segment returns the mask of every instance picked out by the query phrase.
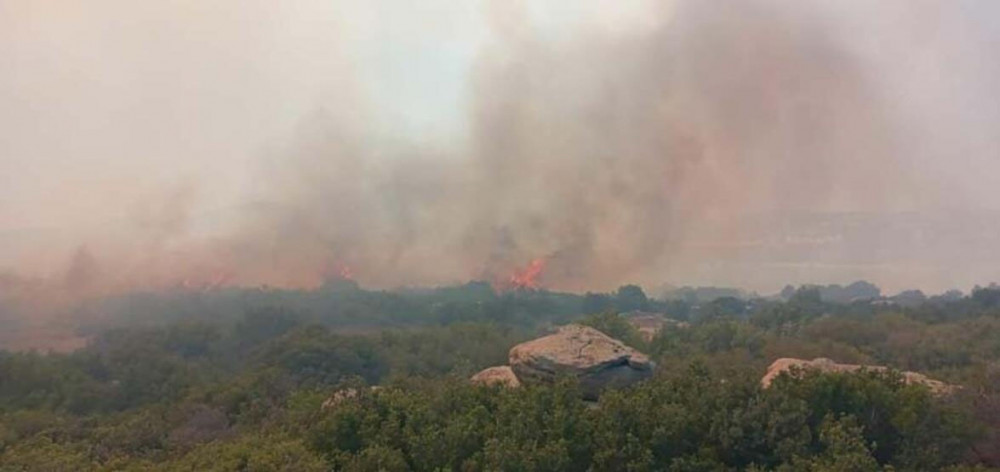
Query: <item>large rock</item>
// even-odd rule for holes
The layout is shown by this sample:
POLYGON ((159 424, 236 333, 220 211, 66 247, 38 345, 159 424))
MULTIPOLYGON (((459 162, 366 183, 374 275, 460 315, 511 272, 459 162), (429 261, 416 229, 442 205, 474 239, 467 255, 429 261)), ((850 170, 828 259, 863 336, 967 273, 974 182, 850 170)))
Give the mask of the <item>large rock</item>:
MULTIPOLYGON (((333 408, 347 401, 351 401, 357 399, 360 392, 354 388, 345 388, 335 392, 322 403, 321 409, 325 410, 333 408)), ((369 388, 370 392, 377 392, 382 388, 379 386, 371 386, 369 388)))
POLYGON ((663 314, 638 311, 632 311, 619 314, 638 331, 640 335, 645 341, 649 342, 662 330, 667 326, 674 326, 680 328, 685 328, 690 327, 688 323, 666 318, 663 314))
POLYGON ((485 385, 501 385, 513 388, 519 387, 521 382, 509 366, 499 366, 485 369, 475 375, 470 379, 473 383, 485 385))
MULTIPOLYGON (((805 370, 811 369, 823 372, 833 372, 837 373, 854 372, 863 368, 870 371, 887 371, 888 367, 848 364, 839 364, 827 358, 817 358, 810 361, 801 359, 789 358, 782 358, 773 362, 760 382, 764 388, 768 388, 775 378, 785 372, 789 372, 794 368, 805 370)), ((956 387, 937 380, 932 379, 920 373, 906 371, 901 373, 905 382, 909 384, 917 384, 927 386, 935 395, 942 395, 952 392, 956 387)))
POLYGON ((654 365, 645 355, 595 329, 580 325, 568 325, 561 328, 554 334, 516 345, 509 352, 509 362, 513 373, 524 383, 534 383, 551 382, 560 376, 567 375, 577 377, 585 399, 596 399, 602 390, 626 386, 651 376, 654 365))

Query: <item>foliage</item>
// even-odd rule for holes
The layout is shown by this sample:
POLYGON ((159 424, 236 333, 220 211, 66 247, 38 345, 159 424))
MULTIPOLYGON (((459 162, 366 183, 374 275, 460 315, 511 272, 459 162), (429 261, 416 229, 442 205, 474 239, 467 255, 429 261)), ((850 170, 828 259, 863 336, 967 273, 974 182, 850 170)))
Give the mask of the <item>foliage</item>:
POLYGON ((1000 416, 1000 303, 995 303, 996 287, 978 288, 972 295, 878 300, 857 299, 873 290, 866 285, 786 289, 786 300, 723 296, 710 300, 650 300, 637 285, 581 296, 541 291, 497 293, 487 285, 474 283, 459 287, 391 292, 366 291, 352 284, 334 284, 311 292, 222 290, 217 293, 135 294, 108 303, 113 317, 86 326, 93 338, 88 347, 69 354, 0 352, 0 471, 53 470, 382 470, 803 471, 983 471, 1000 464, 1000 416), (649 354, 659 364, 653 379, 629 389, 607 392, 596 404, 583 403, 571 378, 551 385, 512 389, 471 386, 466 379, 480 368, 505 364, 509 347, 568 320, 590 325, 649 354), (765 368, 777 357, 823 358, 916 371, 965 387, 953 395, 936 397, 891 371, 783 376, 765 390, 758 383, 765 368), (691 320, 690 324, 668 324, 648 342, 619 313, 644 309, 691 320), (832 302, 822 295, 835 289, 851 300, 832 302), (320 406, 338 390, 341 400, 320 406))
POLYGON ((643 351, 647 350, 647 343, 642 337, 636 328, 629 323, 626 319, 616 313, 606 312, 607 313, 596 314, 588 316, 579 321, 580 324, 592 327, 613 338, 623 341, 625 344, 643 351))

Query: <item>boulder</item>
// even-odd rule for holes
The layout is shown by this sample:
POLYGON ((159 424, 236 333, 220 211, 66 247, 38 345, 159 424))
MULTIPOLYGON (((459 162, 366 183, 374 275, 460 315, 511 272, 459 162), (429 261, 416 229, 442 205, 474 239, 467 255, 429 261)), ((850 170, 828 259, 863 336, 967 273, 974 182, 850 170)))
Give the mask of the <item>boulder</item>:
POLYGON ((663 314, 638 311, 632 311, 619 314, 638 331, 640 335, 645 341, 650 342, 665 326, 674 326, 680 328, 685 328, 690 327, 688 323, 666 318, 663 314))
POLYGON ((642 339, 648 342, 652 340, 659 331, 661 331, 666 324, 666 320, 661 316, 654 314, 649 314, 638 312, 627 313, 622 315, 631 326, 638 332, 642 339))
POLYGON ((513 388, 519 387, 522 384, 513 371, 510 366, 498 366, 488 368, 474 375, 470 380, 474 383, 484 385, 501 385, 513 388))
MULTIPOLYGON (((354 388, 345 388, 335 392, 322 403, 321 408, 323 410, 331 409, 349 400, 353 400, 358 398, 360 392, 354 388)), ((369 388, 370 392, 376 392, 380 390, 381 386, 371 386, 369 388)))
POLYGON ((595 329, 580 325, 568 325, 561 328, 554 334, 516 345, 509 352, 509 363, 513 372, 522 383, 539 383, 552 382, 558 377, 567 375, 578 378, 584 399, 595 400, 604 389, 623 387, 645 379, 652 375, 654 364, 643 354, 595 329))
MULTIPOLYGON (((817 358, 810 361, 801 359, 789 358, 781 358, 771 364, 761 382, 762 388, 768 388, 774 379, 784 372, 790 372, 793 368, 818 370, 822 372, 848 373, 857 371, 863 368, 870 371, 885 371, 889 369, 884 366, 877 366, 846 364, 839 364, 827 358, 817 358)), ((915 372, 903 371, 901 375, 907 384, 917 384, 927 386, 934 395, 941 395, 952 392, 956 387, 915 372)))

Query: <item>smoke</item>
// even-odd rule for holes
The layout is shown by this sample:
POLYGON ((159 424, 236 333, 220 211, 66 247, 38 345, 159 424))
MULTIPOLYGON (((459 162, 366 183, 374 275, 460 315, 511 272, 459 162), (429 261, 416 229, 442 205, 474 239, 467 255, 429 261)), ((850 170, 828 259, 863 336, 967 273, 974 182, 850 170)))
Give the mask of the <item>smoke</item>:
POLYGON ((305 2, 298 9, 223 2, 205 11, 180 1, 159 12, 108 0, 99 11, 132 21, 108 37, 97 33, 92 11, 51 12, 25 1, 0 0, 0 11, 35 22, 11 24, 0 57, 30 71, 33 59, 59 73, 45 86, 14 77, 16 95, 0 96, 17 111, 2 116, 3 123, 35 117, 13 129, 29 134, 3 148, 14 157, 42 148, 58 158, 33 168, 39 179, 19 179, 11 193, 26 203, 0 206, 8 229, 58 221, 50 237, 8 235, 15 252, 3 256, 13 271, 53 277, 96 292, 142 286, 235 284, 310 287, 343 272, 370 286, 446 284, 477 278, 498 281, 544 260, 540 285, 560 289, 607 289, 623 283, 716 283, 771 290, 791 282, 839 282, 863 277, 890 287, 915 286, 934 289, 985 281, 997 275, 979 249, 993 244, 990 229, 969 226, 1000 203, 989 176, 994 175, 1000 110, 988 107, 1000 70, 993 53, 1000 34, 990 0, 854 2, 747 0, 739 2, 670 1, 596 2, 431 2, 425 10, 391 3, 305 2), (116 126, 92 128, 66 125, 87 114, 39 111, 20 102, 55 92, 116 126), (63 40, 88 40, 90 54, 107 46, 120 55, 107 60, 45 47, 49 37, 23 24, 47 26, 63 40), (129 91, 119 101, 107 89, 95 98, 77 96, 84 78, 70 67, 101 59, 99 84, 129 91), (428 70, 462 70, 439 83, 428 70), (133 47, 113 47, 107 37, 136 39, 133 47), (58 200, 36 197, 47 190, 63 196, 58 200))
MULTIPOLYGON (((649 4, 647 13, 654 19, 633 30, 615 31, 584 25, 568 37, 552 37, 533 23, 524 5, 501 1, 488 10, 493 36, 482 48, 472 70, 468 146, 443 149, 380 149, 339 134, 344 123, 314 121, 313 137, 275 172, 286 179, 267 200, 293 202, 274 219, 257 220, 300 247, 316 247, 324 257, 307 250, 298 255, 308 261, 341 260, 358 270, 359 279, 382 285, 455 282, 472 277, 502 277, 540 257, 547 260, 544 282, 551 287, 574 289, 607 288, 626 281, 699 280, 761 286, 814 277, 869 277, 884 283, 924 283, 928 280, 899 280, 900 273, 913 270, 922 247, 905 254, 890 254, 913 234, 892 232, 903 240, 883 240, 897 215, 929 206, 964 205, 964 195, 947 195, 957 181, 934 179, 936 155, 921 158, 927 147, 963 133, 904 110, 897 88, 935 89, 927 80, 900 73, 908 58, 872 54, 886 34, 901 43, 922 33, 939 8, 935 4, 921 5, 913 16, 888 25, 885 19, 907 8, 827 7, 819 2, 750 1, 724 5, 693 1, 649 4), (859 235, 831 216, 823 234, 789 217, 811 213, 828 214, 877 213, 888 223, 859 235), (763 281, 758 277, 768 266, 775 274, 763 281)), ((935 60, 944 60, 947 47, 936 45, 935 60)), ((936 285, 949 283, 932 274, 936 285)))

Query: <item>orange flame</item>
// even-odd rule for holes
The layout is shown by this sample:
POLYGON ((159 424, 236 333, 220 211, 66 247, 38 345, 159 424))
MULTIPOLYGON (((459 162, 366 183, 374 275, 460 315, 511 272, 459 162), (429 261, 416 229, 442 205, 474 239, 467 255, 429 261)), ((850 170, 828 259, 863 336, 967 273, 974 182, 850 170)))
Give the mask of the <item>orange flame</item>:
POLYGON ((510 277, 508 283, 511 289, 537 289, 540 285, 540 279, 545 267, 546 263, 545 259, 541 258, 536 258, 529 263, 526 268, 515 270, 510 277))

